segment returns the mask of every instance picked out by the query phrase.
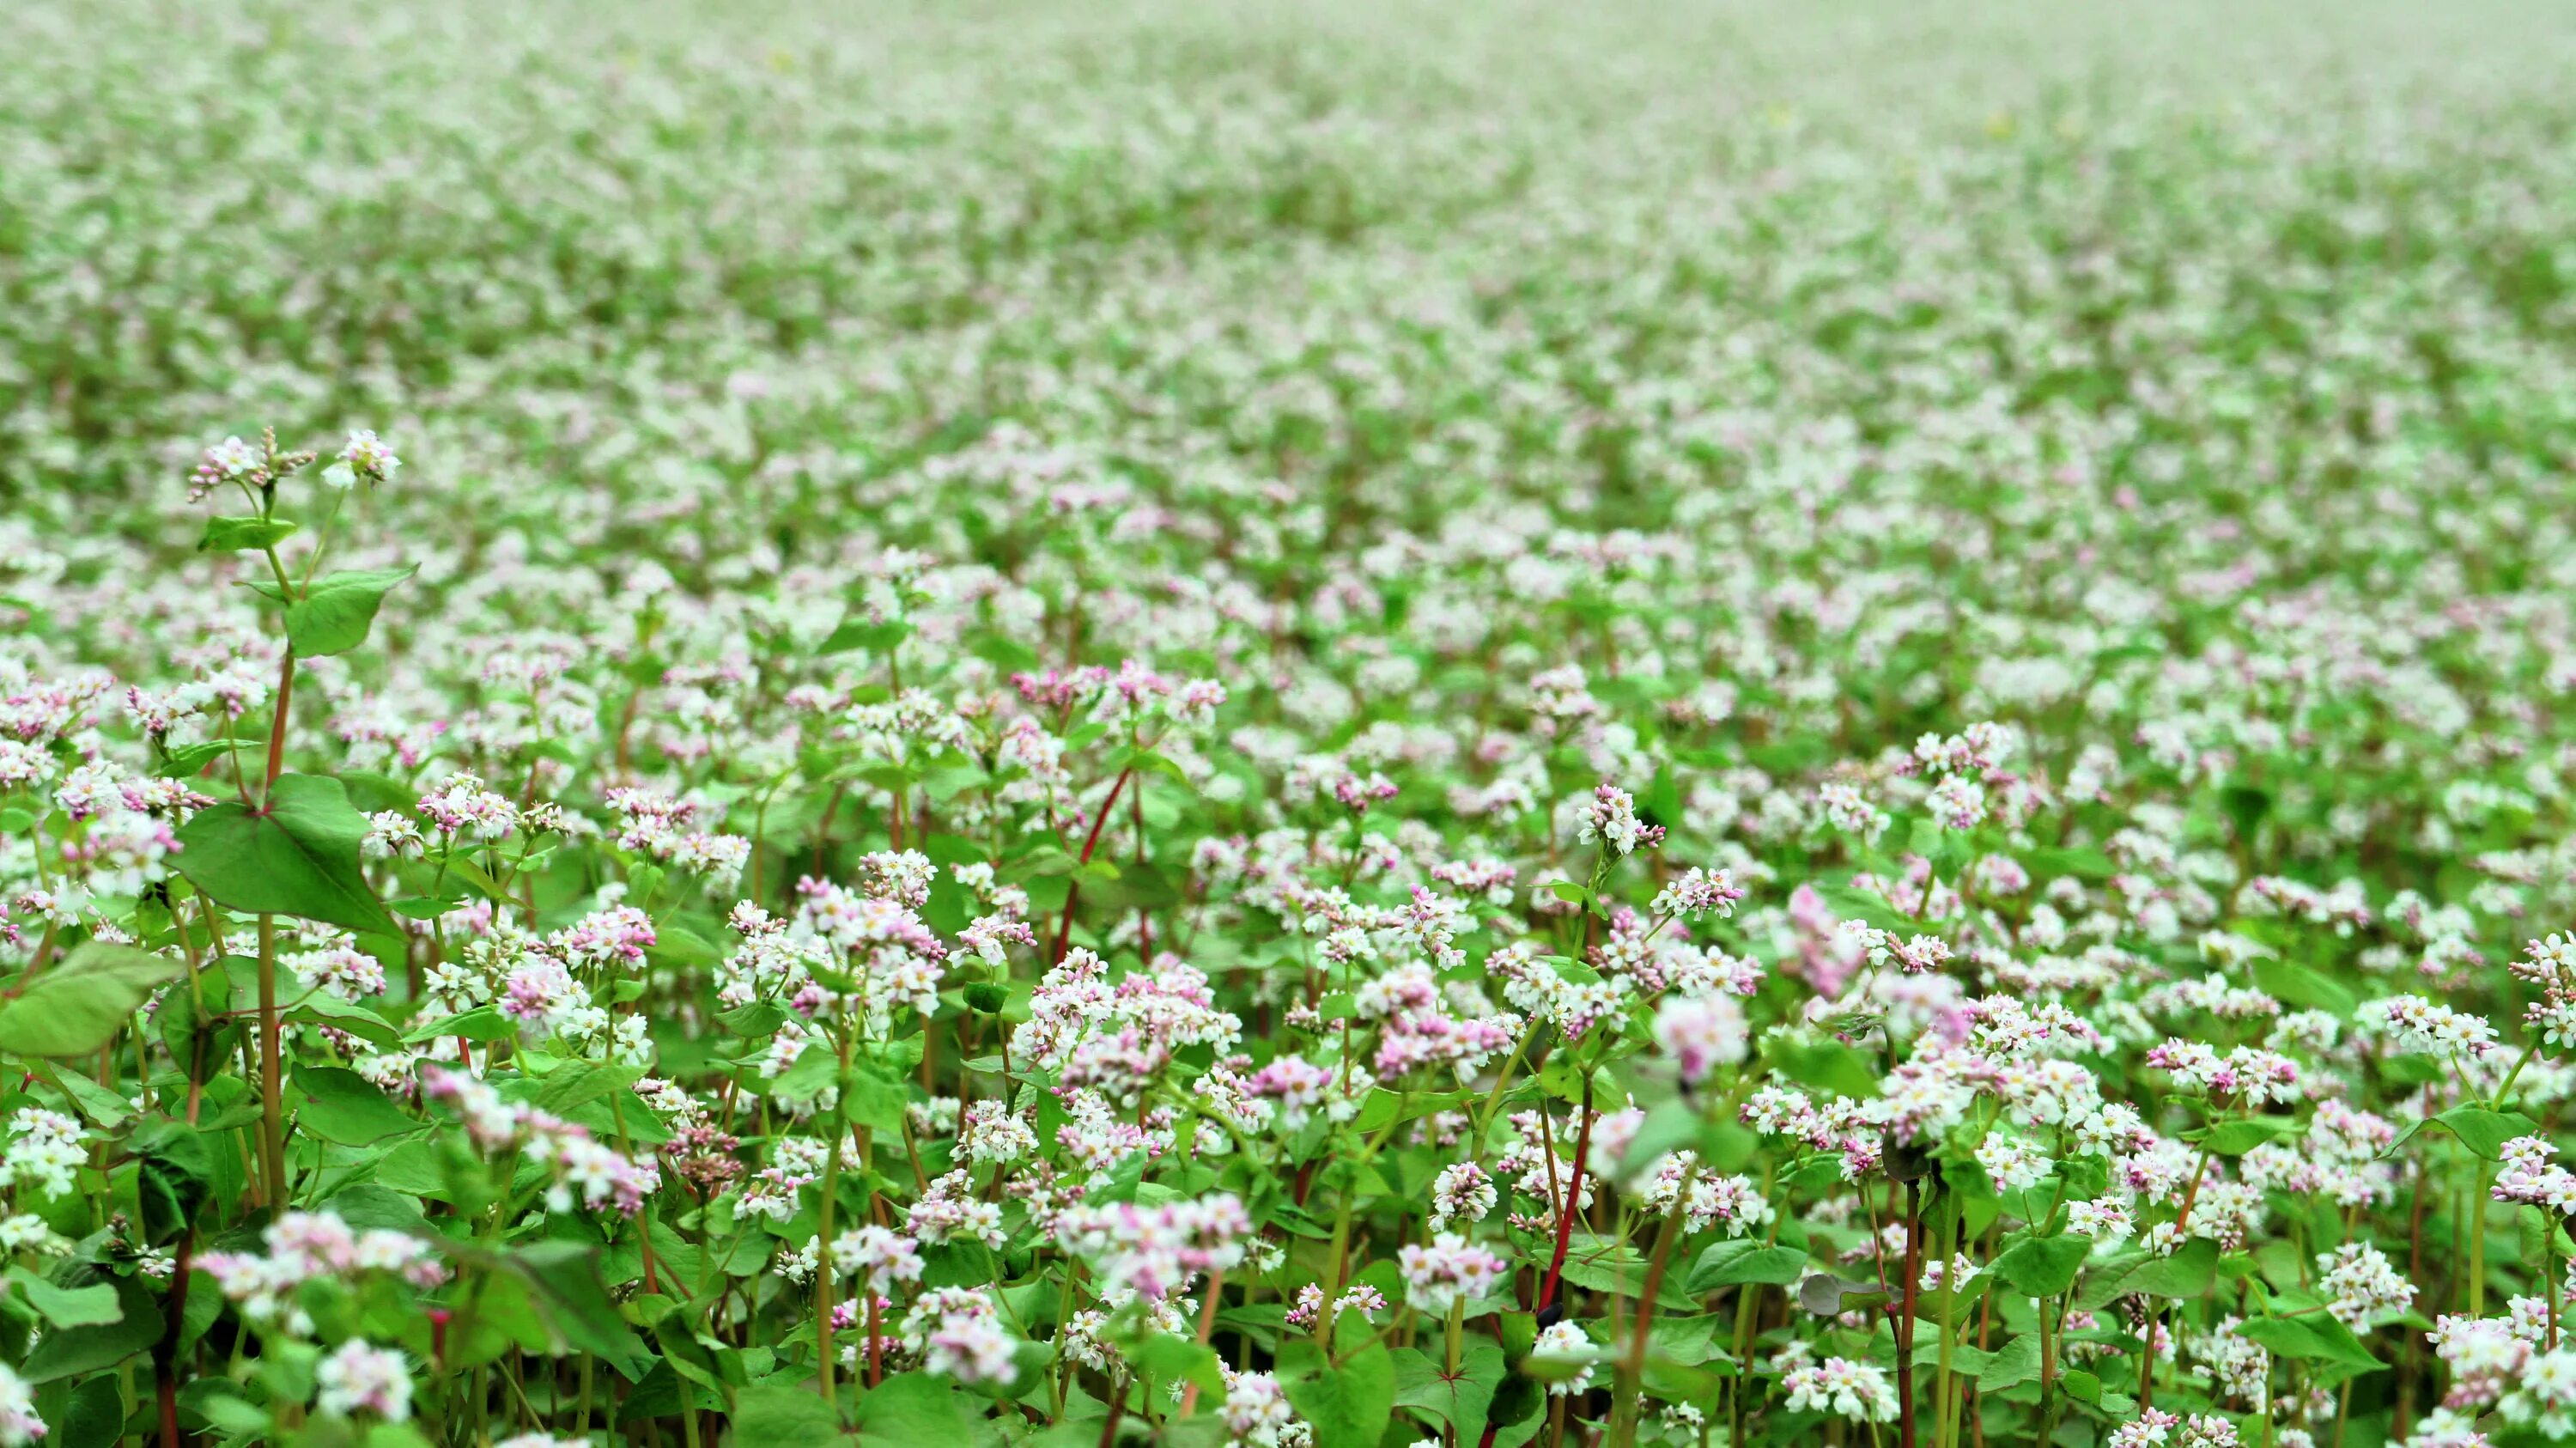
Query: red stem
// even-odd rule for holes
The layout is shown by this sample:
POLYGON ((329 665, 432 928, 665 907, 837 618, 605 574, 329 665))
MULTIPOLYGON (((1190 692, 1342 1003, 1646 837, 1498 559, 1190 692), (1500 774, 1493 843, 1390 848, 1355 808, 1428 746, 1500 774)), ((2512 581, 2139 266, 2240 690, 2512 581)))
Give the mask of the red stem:
POLYGON ((283 655, 273 722, 266 761, 268 789, 272 789, 283 771, 283 753, 290 706, 295 655, 291 644, 283 655))
MULTIPOLYGON (((1087 865, 1093 854, 1107 819, 1133 770, 1132 763, 1116 777, 1111 790, 1098 811, 1079 858, 1078 865, 1087 865)), ((1052 963, 1061 961, 1067 952, 1070 931, 1079 895, 1079 877, 1069 880, 1067 899, 1064 906, 1054 947, 1050 958, 1052 963)))
POLYGON ((1579 1126, 1567 1192, 1561 1208, 1553 1257, 1534 1310, 1543 1311, 1554 1302, 1563 1264, 1568 1253, 1572 1225, 1579 1203, 1593 1109, 1592 1084, 1588 1073, 1584 1080, 1581 1102, 1583 1118, 1579 1126))
POLYGON ((179 1247, 165 1311, 164 1338, 155 1353, 161 1448, 179 1448, 182 1441, 178 1422, 176 1401, 177 1381, 175 1361, 184 1327, 192 1267, 195 1233, 193 1226, 184 1233, 179 1247))

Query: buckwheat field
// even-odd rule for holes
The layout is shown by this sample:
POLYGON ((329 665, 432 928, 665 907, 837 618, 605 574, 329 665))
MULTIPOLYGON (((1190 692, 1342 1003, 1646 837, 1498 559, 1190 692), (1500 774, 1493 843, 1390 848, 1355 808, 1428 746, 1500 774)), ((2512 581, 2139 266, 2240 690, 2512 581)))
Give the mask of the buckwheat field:
POLYGON ((844 6, 773 0, 20 0, 0 12, 0 1448, 741 1448, 1172 1444, 1176 1448, 2519 1448, 2576 1436, 2576 1127, 2576 12, 2548 4, 1379 3, 844 6))

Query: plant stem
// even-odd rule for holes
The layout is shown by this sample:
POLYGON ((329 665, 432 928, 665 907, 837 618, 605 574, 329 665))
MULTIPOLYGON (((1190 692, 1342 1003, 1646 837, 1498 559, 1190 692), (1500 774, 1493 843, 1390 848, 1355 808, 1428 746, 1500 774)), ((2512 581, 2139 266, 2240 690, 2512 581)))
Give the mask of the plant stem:
POLYGON ((1659 1292, 1688 1210, 1689 1195, 1696 1164, 1684 1173, 1673 1208, 1661 1224, 1640 1296, 1633 1338, 1618 1372, 1613 1397, 1613 1415, 1609 1442, 1616 1448, 1634 1448, 1641 1407, 1641 1388, 1659 1292))
POLYGON ((258 917, 257 979, 261 1037, 261 1090, 262 1106, 261 1161, 266 1204, 273 1210, 283 1210, 289 1202, 283 1147, 281 1056, 281 1034, 276 982, 275 916, 264 913, 258 917))
POLYGON ((1912 1359, 1915 1335, 1917 1294, 1921 1272, 1922 1223, 1919 1181, 1906 1181, 1906 1242, 1901 1289, 1901 1310, 1895 1328, 1901 1448, 1916 1448, 1918 1437, 1915 1409, 1916 1394, 1912 1359))
MULTIPOLYGON (((1102 830, 1119 796, 1133 772, 1132 764, 1120 771, 1096 815, 1077 863, 1087 866, 1095 850, 1102 830)), ((1078 871, 1068 882, 1067 895, 1050 960, 1059 963, 1067 951, 1074 915, 1080 892, 1080 879, 1078 871)))

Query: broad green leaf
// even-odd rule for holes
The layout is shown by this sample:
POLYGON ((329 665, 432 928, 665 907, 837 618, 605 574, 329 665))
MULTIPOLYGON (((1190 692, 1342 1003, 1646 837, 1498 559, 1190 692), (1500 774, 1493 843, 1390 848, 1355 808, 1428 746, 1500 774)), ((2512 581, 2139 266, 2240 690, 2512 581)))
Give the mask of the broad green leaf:
POLYGON ((426 1217, 417 1200, 377 1181, 362 1181, 343 1188, 328 1199, 326 1205, 346 1222, 355 1228, 412 1231, 421 1226, 426 1217))
POLYGON ((93 1327, 116 1323, 123 1314, 118 1295, 111 1282, 97 1282, 77 1287, 62 1287, 22 1266, 11 1266, 7 1273, 10 1290, 19 1294, 54 1328, 93 1327))
POLYGON ((102 1376, 81 1383, 72 1393, 68 1409, 62 1413, 53 1433, 41 1440, 48 1448, 108 1448, 122 1441, 126 1420, 122 1388, 116 1379, 102 1376))
POLYGON ((2258 1317, 2241 1323, 2238 1330, 2246 1339, 2262 1344, 2279 1357, 2318 1363, 2317 1373, 2330 1383, 2386 1366, 2341 1322, 2321 1311, 2313 1311, 2300 1316, 2258 1317))
POLYGON ((212 900, 245 913, 290 915, 337 925, 364 934, 397 935, 397 928, 365 881, 360 862, 360 844, 368 823, 349 803, 339 781, 326 777, 286 774, 278 778, 262 808, 255 811, 230 800, 200 811, 178 830, 180 872, 212 900))
POLYGON ((1148 1337, 1126 1355, 1140 1373, 1148 1375, 1157 1383, 1196 1383, 1204 1390, 1222 1395, 1224 1388, 1223 1372, 1215 1352, 1207 1345, 1171 1333, 1157 1333, 1148 1337))
POLYGON ((973 1441, 976 1412, 947 1379, 921 1372, 893 1373, 862 1396, 855 1416, 863 1444, 961 1445, 973 1441))
POLYGON ((2039 1337, 2035 1334, 2024 1334, 2008 1341, 1989 1356, 1977 1375, 1977 1386, 1981 1392, 1996 1392, 2037 1378, 2041 1359, 2039 1337))
POLYGON ((814 652, 825 656, 862 649, 881 653, 892 650, 913 632, 913 624, 903 620, 873 622, 862 616, 844 619, 814 652))
POLYGON ((382 1048, 401 1044, 401 1034, 387 1021, 367 1006, 341 998, 326 991, 315 990, 282 1011, 283 1018, 291 1022, 328 1026, 382 1048))
POLYGON ((2432 1119, 2448 1129, 2475 1154, 2487 1160, 2499 1160, 2504 1142, 2520 1137, 2539 1134, 2539 1125, 2533 1119, 2518 1112, 2500 1112, 2472 1106, 2459 1106, 2443 1112, 2432 1119))
POLYGON ((307 1098, 296 1111, 297 1128, 331 1142, 353 1146, 370 1145, 424 1129, 429 1124, 410 1115, 365 1078, 345 1068, 298 1065, 293 1074, 294 1083, 307 1098))
POLYGON ((1716 1242, 1702 1252, 1686 1279, 1686 1290, 1693 1296, 1720 1287, 1756 1283, 1786 1286, 1797 1283, 1807 1272, 1807 1253, 1801 1248, 1764 1245, 1755 1237, 1716 1242))
POLYGON ((0 1007, 0 1050, 19 1055, 61 1058, 88 1056, 98 1051, 131 1019, 156 987, 184 973, 182 962, 122 945, 88 941, 20 987, 15 997, 0 1007))
POLYGON ((2026 1238, 2013 1244, 1995 1258, 1988 1269, 2023 1297, 2045 1297, 2067 1292, 2094 1245, 2091 1238, 2069 1234, 2043 1238, 2026 1238))
POLYGON ((2257 1147, 2300 1131, 2300 1123, 2286 1118, 2256 1117, 2218 1122, 2211 1127, 2199 1143, 2212 1154, 2222 1156, 2241 1156, 2257 1147))
POLYGON ((188 1230, 204 1202, 231 1183, 223 1165, 230 1160, 218 1152, 212 1129, 157 1114, 141 1123, 133 1132, 128 1145, 139 1159, 136 1188, 146 1240, 157 1245, 175 1240, 188 1230))
POLYGON ((853 1125, 888 1135, 900 1133, 904 1127, 908 1096, 903 1086, 864 1066, 858 1066, 841 1077, 841 1105, 842 1117, 853 1125))
POLYGON ((215 516, 208 519, 197 547, 198 552, 228 552, 257 550, 273 547, 298 531, 298 525, 292 521, 280 519, 265 519, 254 516, 215 516))
POLYGON ((115 1278, 110 1284, 118 1305, 117 1317, 88 1325, 60 1327, 43 1335, 28 1355, 19 1373, 30 1382, 42 1383, 111 1368, 151 1348, 165 1330, 158 1300, 133 1278, 115 1278))
POLYGON ((773 1448, 777 1445, 824 1444, 843 1433, 837 1414, 813 1391, 770 1382, 741 1389, 730 1417, 731 1439, 736 1448, 773 1448))
POLYGON ((2122 1281, 2121 1291, 2165 1298, 2190 1299, 2203 1295, 2213 1285, 2219 1253, 2217 1242, 2198 1237, 2184 1244, 2168 1257, 2152 1259, 2133 1269, 2122 1281))
POLYGON ((338 571, 314 580, 286 609, 286 627, 290 643, 298 655, 308 657, 338 654, 363 645, 385 594, 414 574, 414 566, 395 568, 338 571))
POLYGON ((404 1033, 403 1040, 410 1044, 421 1044, 443 1036, 458 1037, 477 1043, 513 1038, 519 1033, 517 1025, 492 1007, 480 1007, 472 1010, 414 1026, 404 1033))
POLYGON ((601 1100, 641 1079, 647 1072, 641 1067, 607 1065, 585 1061, 574 1061, 565 1063, 547 1074, 538 1090, 533 1105, 555 1115, 563 1115, 594 1100, 601 1100))
POLYGON ((1395 1399, 1394 1359, 1384 1344, 1373 1344, 1334 1367, 1310 1339, 1296 1338, 1283 1343, 1279 1357, 1279 1376, 1291 1404, 1315 1432, 1315 1448, 1376 1448, 1392 1417, 1395 1399))
POLYGON ((531 1243, 512 1250, 505 1260, 535 1288, 535 1298, 551 1330, 573 1349, 595 1353, 632 1382, 641 1381, 650 1359, 601 1283, 598 1249, 572 1240, 531 1243))
POLYGON ((1503 1380, 1507 1366, 1500 1346, 1482 1335, 1463 1343, 1458 1376, 1446 1376, 1444 1347, 1436 1331, 1427 1339, 1429 1350, 1397 1349, 1391 1355, 1395 1382, 1394 1404, 1431 1412, 1457 1429, 1464 1440, 1481 1432, 1496 1389, 1503 1380))
POLYGON ((1908 935, 1923 928, 1922 923, 1901 913, 1877 894, 1846 884, 1819 884, 1815 888, 1820 898, 1843 919, 1861 921, 1875 928, 1900 935, 1908 935))
POLYGON ((82 1069, 39 1068, 39 1075, 70 1097, 84 1116, 101 1127, 114 1128, 135 1116, 135 1108, 127 1099, 92 1080, 82 1069))
POLYGON ((1865 1098, 1878 1094, 1878 1072, 1862 1054, 1849 1045, 1830 1039, 1799 1039, 1779 1032, 1763 1041, 1762 1054, 1776 1070, 1796 1083, 1848 1097, 1865 1098))

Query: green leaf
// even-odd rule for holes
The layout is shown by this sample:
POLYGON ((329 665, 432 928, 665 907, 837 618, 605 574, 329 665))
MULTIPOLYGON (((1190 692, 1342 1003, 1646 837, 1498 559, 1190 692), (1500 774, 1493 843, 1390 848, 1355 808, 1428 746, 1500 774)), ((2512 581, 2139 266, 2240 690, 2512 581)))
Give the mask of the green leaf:
POLYGON ((283 1011, 282 1016, 287 1021, 327 1026, 382 1047, 392 1047, 401 1043, 401 1034, 388 1022, 370 1008, 317 989, 283 1011))
POLYGON ((233 746, 220 740, 165 747, 164 756, 152 766, 154 775, 166 778, 188 778, 201 774, 205 766, 231 752, 233 746))
POLYGON ((54 1328, 94 1327, 117 1323, 123 1314, 116 1289, 106 1281, 78 1287, 62 1287, 22 1266, 11 1266, 6 1274, 12 1290, 18 1293, 54 1328))
POLYGON ((1464 1344, 1457 1378, 1446 1377, 1442 1358, 1412 1349, 1397 1349, 1391 1355, 1395 1382, 1394 1404, 1432 1413, 1455 1428, 1461 1441, 1471 1441, 1482 1430, 1496 1390, 1505 1377, 1506 1365, 1501 1347, 1488 1339, 1480 1336, 1464 1344))
POLYGON ((559 1116, 630 1086, 648 1073, 642 1067, 606 1065, 587 1061, 573 1061, 565 1063, 546 1075, 533 1103, 537 1108, 559 1116))
POLYGON ((709 1345, 698 1339, 688 1326, 684 1316, 676 1313, 664 1317, 653 1326, 653 1340, 662 1351, 664 1361, 683 1379, 721 1395, 724 1385, 709 1345))
POLYGON ((640 1340, 635 1336, 600 1282, 599 1249, 576 1241, 545 1241, 519 1247, 508 1255, 508 1264, 531 1284, 550 1328, 572 1348, 596 1354, 633 1382, 640 1381, 651 1362, 640 1340))
POLYGON ((1798 1282, 1807 1271, 1807 1253, 1798 1247, 1764 1246, 1757 1237, 1716 1242, 1702 1252, 1687 1277, 1686 1290, 1692 1296, 1720 1287, 1756 1283, 1786 1286, 1798 1282))
POLYGON ((2278 1356, 2321 1364, 2320 1374, 2328 1384, 2385 1366, 2341 1322, 2321 1311, 2295 1317, 2260 1317, 2243 1322, 2238 1329, 2241 1335, 2266 1347, 2278 1356))
POLYGON ((116 1278, 111 1286, 120 1310, 114 1319, 82 1326, 69 1326, 45 1333, 28 1356, 19 1372, 30 1383, 41 1383, 108 1369, 154 1346, 165 1329, 155 1298, 132 1278, 116 1278))
POLYGON ((2015 1243, 1994 1259, 1989 1269, 2023 1297, 2044 1297, 2062 1294, 2072 1286, 2093 1245, 2091 1238, 2069 1234, 2043 1238, 2027 1238, 2015 1243))
POLYGON ((2203 1237, 2189 1241, 2168 1257, 2148 1260, 2129 1273, 2122 1283, 2122 1292, 2178 1299, 2198 1298, 2213 1285, 2219 1252, 2217 1243, 2203 1237))
POLYGON ((410 1116, 361 1075, 343 1068, 297 1065, 293 1074, 294 1082, 307 1098, 296 1113, 297 1128, 330 1142, 351 1146, 365 1146, 425 1129, 428 1123, 410 1116))
POLYGON ((913 632, 913 624, 900 619, 877 624, 861 616, 848 618, 835 627, 815 652, 823 656, 863 649, 876 652, 888 652, 913 632))
POLYGON ((246 1437, 265 1433, 272 1425, 267 1411, 242 1395, 239 1386, 223 1377, 202 1377, 190 1381, 179 1390, 178 1401, 182 1409, 202 1416, 226 1437, 246 1437))
POLYGON ((1902 914, 1878 895, 1847 884, 1819 884, 1815 888, 1818 895, 1837 915, 1846 920, 1858 920, 1877 929, 1905 935, 1920 929, 1921 923, 1902 914))
POLYGON ((298 531, 298 525, 290 520, 261 518, 254 516, 215 516, 208 519, 196 548, 198 552, 218 551, 223 552, 250 551, 273 547, 298 531))
POLYGON ((2037 1379, 2040 1365, 2040 1344, 2037 1334, 2025 1334, 2010 1340, 1991 1354, 1976 1378, 1980 1392, 1994 1392, 2037 1379))
POLYGON ((841 1111, 844 1118, 853 1125, 888 1134, 899 1134, 904 1128, 908 1096, 903 1086, 863 1066, 855 1067, 841 1078, 841 1111))
POLYGON ((2349 1020, 2359 1003, 2358 996, 2351 988, 2314 968, 2296 963, 2266 958, 2253 961, 2254 982, 2264 991, 2293 1005, 2322 1009, 2349 1020))
POLYGON ((285 621, 289 640, 297 654, 308 657, 342 653, 364 644, 385 593, 412 576, 415 565, 396 568, 336 571, 313 581, 300 597, 287 604, 285 621))
POLYGON ((182 962, 121 945, 91 940, 20 988, 18 995, 0 1009, 0 1050, 20 1055, 60 1058, 82 1057, 97 1052, 130 1020, 156 987, 182 973, 182 962))
POLYGON ((167 1243, 181 1236, 195 1220, 197 1211, 225 1178, 208 1128, 156 1114, 138 1125, 129 1144, 140 1160, 135 1189, 148 1243, 167 1243))
POLYGON ((772 1448, 777 1445, 825 1443, 843 1432, 836 1412, 815 1393, 769 1381, 740 1390, 730 1417, 732 1441, 739 1448, 772 1448))
POLYGON ((1395 1366, 1390 1352, 1381 1342, 1353 1355, 1335 1368, 1310 1339, 1300 1338, 1283 1343, 1279 1355, 1279 1377, 1292 1406, 1315 1430, 1315 1448, 1376 1448, 1392 1418, 1395 1399, 1395 1366))
POLYGON ((413 1027, 404 1033, 403 1040, 409 1044, 421 1044, 442 1036, 461 1037, 474 1042, 485 1042, 516 1037, 518 1027, 496 1009, 486 1006, 413 1027))
POLYGON ((1850 1046, 1832 1039, 1801 1040, 1776 1032, 1764 1040, 1761 1053, 1777 1071, 1798 1083, 1854 1099, 1877 1096, 1879 1075, 1862 1054, 1850 1046))
MULTIPOLYGON (((1455 1109, 1476 1096, 1474 1092, 1393 1092, 1380 1087, 1371 1089, 1353 1123, 1353 1129, 1365 1136, 1374 1135, 1388 1126, 1455 1109)), ((1352 1013, 1356 1013, 1356 1004, 1345 1007, 1352 1013)))
POLYGON ((90 1079, 81 1069, 59 1070, 47 1067, 39 1070, 41 1076, 72 1099, 83 1115, 97 1125, 111 1129, 132 1118, 136 1112, 134 1106, 122 1096, 90 1079))
POLYGON ((964 1445, 973 1442, 975 1415, 953 1385, 945 1379, 917 1371, 890 1375, 861 1398, 856 1415, 862 1443, 941 1445, 964 1445))
POLYGON ((1157 1384, 1196 1383, 1204 1390, 1220 1394, 1224 1392, 1224 1378, 1218 1358, 1210 1346, 1170 1333, 1157 1333, 1148 1337, 1127 1354, 1139 1372, 1150 1376, 1157 1384))
POLYGON ((2432 1119, 2447 1128, 2476 1155, 2488 1160, 2498 1160, 2505 1142, 2519 1137, 2539 1134, 2539 1125, 2533 1119, 2518 1112, 2499 1112, 2472 1106, 2459 1106, 2441 1113, 2432 1119))
POLYGON ((368 822, 349 803, 340 782, 326 776, 280 775, 259 812, 229 800, 200 811, 178 830, 180 873, 216 902, 246 913, 291 915, 337 925, 364 934, 395 935, 399 932, 362 875, 359 846, 368 822))
POLYGON ((374 1181, 365 1181, 346 1186, 328 1198, 326 1205, 352 1227, 363 1229, 382 1229, 411 1232, 417 1230, 425 1220, 423 1209, 412 1197, 374 1181))
POLYGON ((830 1049, 809 1045, 799 1053, 795 1060, 768 1085, 767 1093, 781 1100, 800 1101, 813 1100, 836 1082, 838 1060, 830 1049))
POLYGON ((2256 1117, 2219 1122, 2211 1127, 2201 1141, 2206 1150, 2218 1156, 2241 1156, 2257 1147, 2300 1130, 2300 1123, 2286 1118, 2256 1117))
POLYGON ((2100 848, 2089 846, 2071 847, 2042 847, 2016 852, 2015 857, 2037 882, 2044 883, 2062 876, 2070 876, 2090 882, 2106 881, 2118 872, 2116 864, 2100 848))

